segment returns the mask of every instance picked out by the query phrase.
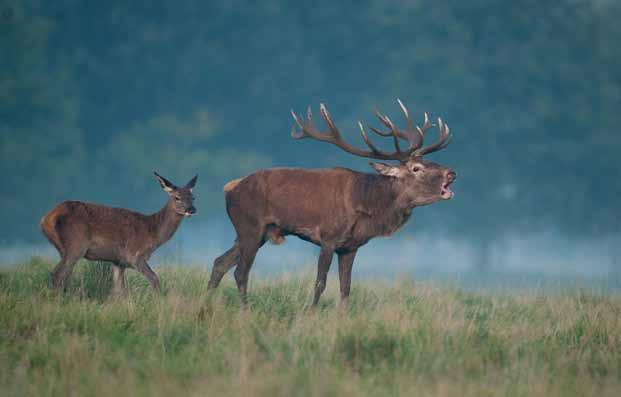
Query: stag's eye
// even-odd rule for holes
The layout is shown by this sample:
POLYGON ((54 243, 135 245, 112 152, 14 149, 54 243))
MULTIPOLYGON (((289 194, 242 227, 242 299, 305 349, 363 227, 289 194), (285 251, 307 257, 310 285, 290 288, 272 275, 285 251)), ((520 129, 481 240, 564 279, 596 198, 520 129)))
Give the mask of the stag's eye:
POLYGON ((179 197, 175 197, 176 202, 177 201, 181 201, 181 198, 179 197))
POLYGON ((418 166, 413 166, 411 169, 411 170, 413 173, 417 173, 421 171, 422 169, 422 167, 417 165, 418 166))

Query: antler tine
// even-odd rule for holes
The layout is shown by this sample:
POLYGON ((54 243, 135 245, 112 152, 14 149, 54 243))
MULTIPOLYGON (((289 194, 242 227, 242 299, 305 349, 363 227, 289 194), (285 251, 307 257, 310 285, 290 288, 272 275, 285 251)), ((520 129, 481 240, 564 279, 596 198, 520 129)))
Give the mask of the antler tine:
POLYGON ((291 108, 291 114, 295 122, 295 123, 301 131, 299 133, 296 129, 294 124, 294 126, 292 126, 291 132, 291 136, 295 139, 302 139, 307 137, 309 137, 304 134, 304 129, 303 125, 294 111, 291 108))
MULTIPOLYGON (((411 154, 422 146, 424 134, 424 130, 415 125, 411 119, 407 108, 399 98, 397 101, 406 121, 408 129, 405 133, 409 146, 408 152, 411 154)), ((428 117, 425 111, 425 121, 423 129, 429 128, 428 124, 428 117)))
POLYGON ((407 109, 400 99, 397 99, 397 101, 400 107, 405 119, 408 126, 408 130, 414 131, 414 126, 412 121, 409 116, 409 113, 407 109))
POLYGON ((389 126, 391 134, 393 138, 394 144, 397 151, 397 152, 402 153, 399 142, 399 138, 401 137, 402 133, 396 128, 394 124, 388 116, 384 116, 385 121, 386 121, 389 126))
POLYGON ((424 134, 426 130, 434 126, 434 124, 429 121, 428 113, 426 112, 424 112, 424 122, 423 127, 417 127, 420 133, 424 134))
POLYGON ((394 124, 387 115, 383 115, 375 108, 375 114, 382 124, 383 124, 391 130, 387 132, 380 131, 379 129, 369 126, 370 129, 377 134, 384 137, 394 136, 396 134, 400 139, 408 140, 407 135, 394 126, 394 124))
POLYGON ((368 125, 369 129, 370 129, 375 133, 383 137, 388 137, 393 135, 392 132, 393 131, 387 132, 383 132, 374 127, 370 125, 368 125))
POLYGON ((406 138, 396 127, 392 121, 387 115, 383 115, 376 109, 375 111, 376 115, 381 122, 389 128, 390 132, 383 132, 373 127, 370 127, 372 131, 381 136, 386 137, 392 136, 394 143, 396 149, 398 153, 402 153, 399 142, 399 138, 406 139, 406 138))
POLYGON ((449 144, 452 137, 448 124, 444 123, 441 118, 438 118, 439 137, 438 141, 433 144, 418 150, 413 153, 417 156, 421 156, 440 150, 444 148, 449 144))
POLYGON ((372 152, 378 154, 382 153, 372 142, 369 138, 361 122, 359 121, 358 120, 358 125, 363 139, 366 145, 370 148, 372 152))
POLYGON ((300 131, 297 131, 293 125, 291 134, 294 139, 299 139, 312 138, 323 141, 329 141, 333 138, 340 138, 340 135, 323 104, 321 104, 320 109, 322 116, 331 130, 325 133, 318 130, 315 126, 312 117, 312 110, 310 106, 307 109, 307 118, 303 122, 300 117, 291 109, 291 114, 300 131))
MULTIPOLYGON (((377 108, 375 108, 374 111, 375 115, 380 121, 383 124, 389 128, 391 128, 390 124, 386 119, 387 117, 381 114, 377 108)), ((369 125, 369 127, 372 131, 381 136, 386 137, 392 136, 392 131, 386 132, 381 131, 369 125)))
MULTIPOLYGON (((392 129, 391 124, 393 124, 389 121, 388 117, 380 113, 378 109, 376 107, 374 111, 374 112, 376 116, 380 121, 383 124, 387 127, 392 129)), ((387 134, 382 136, 387 136, 392 135, 389 133, 384 133, 387 134)))
POLYGON ((340 133, 338 129, 335 125, 326 107, 323 103, 320 103, 320 112, 325 121, 328 126, 330 131, 329 134, 337 139, 341 139, 340 133))
POLYGON ((375 133, 383 137, 387 137, 392 136, 394 141, 395 149, 396 147, 397 152, 402 153, 401 148, 399 142, 399 138, 406 140, 408 140, 406 136, 399 131, 394 125, 388 116, 382 114, 375 108, 375 115, 384 125, 388 127, 390 131, 386 132, 381 131, 374 127, 369 125, 369 128, 375 133))

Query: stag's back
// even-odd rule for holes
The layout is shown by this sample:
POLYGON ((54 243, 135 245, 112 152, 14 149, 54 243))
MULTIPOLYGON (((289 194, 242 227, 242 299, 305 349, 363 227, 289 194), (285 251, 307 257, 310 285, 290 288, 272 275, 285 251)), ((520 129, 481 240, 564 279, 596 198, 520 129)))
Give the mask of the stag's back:
POLYGON ((258 171, 242 179, 229 182, 225 188, 225 194, 228 213, 239 234, 249 227, 261 229, 270 225, 276 226, 285 232, 299 235, 317 241, 320 234, 341 234, 356 222, 356 211, 362 206, 366 206, 366 195, 356 194, 369 183, 368 178, 378 179, 376 176, 357 172, 344 168, 316 169, 284 168, 273 168, 258 171))

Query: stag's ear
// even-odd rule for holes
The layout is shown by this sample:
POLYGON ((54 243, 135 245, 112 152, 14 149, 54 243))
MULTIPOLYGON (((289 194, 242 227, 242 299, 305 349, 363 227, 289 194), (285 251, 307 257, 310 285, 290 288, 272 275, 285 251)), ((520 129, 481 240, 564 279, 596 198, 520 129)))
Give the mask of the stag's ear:
POLYGON ((370 162, 369 164, 380 174, 382 175, 394 177, 400 177, 404 174, 402 169, 398 166, 393 166, 383 163, 378 163, 370 162))
POLYGON ((195 185, 197 181, 198 175, 196 175, 186 184, 185 188, 189 189, 191 192, 195 186, 195 185))
POLYGON ((165 178, 160 175, 155 171, 154 172, 155 176, 159 182, 163 190, 170 194, 171 193, 175 190, 176 190, 176 186, 165 178))

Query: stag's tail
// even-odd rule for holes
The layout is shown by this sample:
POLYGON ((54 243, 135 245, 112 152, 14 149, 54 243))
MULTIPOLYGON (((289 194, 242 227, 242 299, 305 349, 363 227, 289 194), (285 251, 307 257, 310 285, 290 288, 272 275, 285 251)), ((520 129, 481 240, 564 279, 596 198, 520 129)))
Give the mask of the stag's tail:
POLYGON ((48 213, 41 219, 40 223, 40 227, 43 233, 48 240, 57 250, 62 257, 64 256, 63 247, 56 227, 58 215, 58 207, 48 213))
POLYGON ((228 183, 225 184, 223 189, 225 194, 226 194, 233 190, 244 178, 239 178, 228 182, 228 183))

